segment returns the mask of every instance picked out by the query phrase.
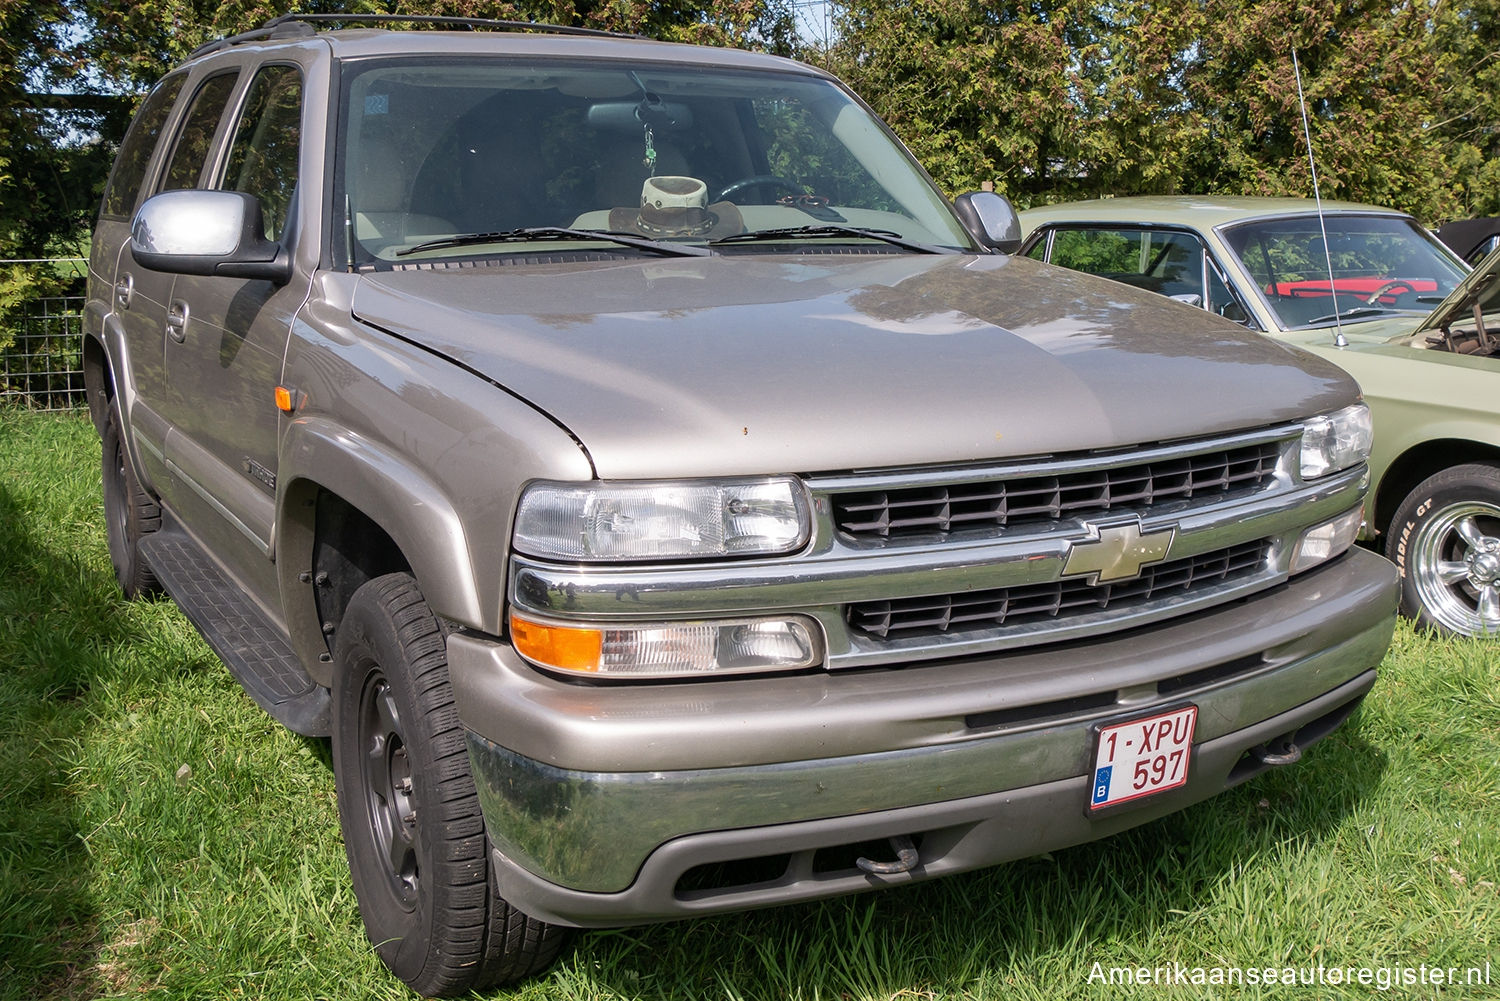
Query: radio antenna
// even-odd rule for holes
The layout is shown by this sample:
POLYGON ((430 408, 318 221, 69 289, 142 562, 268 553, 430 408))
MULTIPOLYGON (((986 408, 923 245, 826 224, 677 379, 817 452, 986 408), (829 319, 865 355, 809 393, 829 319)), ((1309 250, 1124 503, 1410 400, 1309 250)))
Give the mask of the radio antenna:
POLYGON ((1332 304, 1336 330, 1334 343, 1336 347, 1345 347, 1349 344, 1343 332, 1326 226, 1326 221, 1322 205, 1310 131, 1309 120, 1304 96, 1297 51, 1293 45, 1292 54, 1299 101, 1299 106, 1306 144, 1317 212, 1325 255, 1325 262, 1330 285, 1330 299, 1332 304))

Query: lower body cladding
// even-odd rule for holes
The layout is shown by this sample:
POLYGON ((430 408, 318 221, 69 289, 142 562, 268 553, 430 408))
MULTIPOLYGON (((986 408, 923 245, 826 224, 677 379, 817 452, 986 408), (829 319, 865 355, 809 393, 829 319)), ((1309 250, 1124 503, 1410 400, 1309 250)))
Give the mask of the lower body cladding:
POLYGON ((711 914, 844 894, 965 871, 1097 839, 1189 806, 1285 761, 1344 722, 1370 689, 1391 637, 1396 599, 1395 571, 1376 557, 1359 549, 1270 591, 1207 612, 1102 639, 1022 652, 900 668, 670 685, 585 687, 541 676, 492 639, 462 633, 449 638, 450 667, 480 798, 495 850, 500 893, 515 907, 556 924, 603 927, 711 914), (1094 814, 1089 810, 1097 728, 1190 705, 1197 710, 1185 784, 1094 814))

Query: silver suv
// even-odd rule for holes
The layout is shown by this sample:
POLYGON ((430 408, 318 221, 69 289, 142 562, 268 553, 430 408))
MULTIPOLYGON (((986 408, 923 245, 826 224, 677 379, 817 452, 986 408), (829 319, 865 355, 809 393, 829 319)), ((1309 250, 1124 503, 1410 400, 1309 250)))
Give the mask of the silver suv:
POLYGON ((91 409, 100 433, 110 551, 126 594, 170 593, 257 702, 298 733, 330 735, 345 844, 367 933, 390 969, 419 992, 441 995, 527 975, 552 962, 566 929, 665 920, 905 884, 1095 839, 1179 809, 1296 757, 1347 718, 1370 688, 1391 634, 1397 582, 1389 564, 1356 548, 1370 427, 1355 384, 1332 366, 1160 297, 1008 255, 1020 237, 1008 202, 979 192, 949 203, 871 111, 826 73, 775 57, 560 30, 393 31, 282 20, 197 53, 150 92, 120 151, 93 242, 85 347, 91 409))

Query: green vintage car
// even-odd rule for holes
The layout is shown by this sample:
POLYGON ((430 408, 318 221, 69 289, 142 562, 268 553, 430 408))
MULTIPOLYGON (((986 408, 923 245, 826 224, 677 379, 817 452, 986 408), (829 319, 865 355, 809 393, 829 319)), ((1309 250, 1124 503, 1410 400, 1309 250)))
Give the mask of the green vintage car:
POLYGON ((1363 537, 1377 543, 1402 572, 1403 610, 1423 623, 1451 633, 1500 638, 1500 302, 1500 252, 1486 258, 1472 271, 1410 216, 1373 206, 1325 201, 1322 219, 1309 199, 1183 196, 1104 199, 1022 211, 1022 255, 1106 277, 1218 313, 1334 361, 1358 379, 1374 414, 1375 442, 1363 537))

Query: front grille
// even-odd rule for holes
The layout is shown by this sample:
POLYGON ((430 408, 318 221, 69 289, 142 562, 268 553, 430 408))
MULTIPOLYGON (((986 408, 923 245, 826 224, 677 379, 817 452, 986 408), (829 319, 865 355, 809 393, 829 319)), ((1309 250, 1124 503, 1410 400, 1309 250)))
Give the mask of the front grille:
POLYGON ((831 498, 837 530, 855 540, 875 541, 895 538, 942 536, 967 529, 1009 529, 1052 522, 1065 518, 1095 518, 1122 509, 1140 511, 1169 501, 1223 499, 1230 495, 1251 492, 1273 478, 1282 447, 1280 442, 1273 441, 1099 469, 1034 476, 1019 473, 1011 477, 954 484, 842 493, 831 498))
POLYGON ((1012 626, 1037 621, 1058 620, 1089 613, 1126 608, 1173 595, 1184 595, 1211 585, 1230 583, 1253 576, 1264 567, 1272 542, 1262 538, 1220 550, 1144 568, 1139 577, 1126 581, 1090 585, 1084 577, 1044 583, 907 599, 873 601, 851 604, 847 611, 849 625, 857 631, 883 639, 893 636, 939 635, 954 632, 1012 626))

